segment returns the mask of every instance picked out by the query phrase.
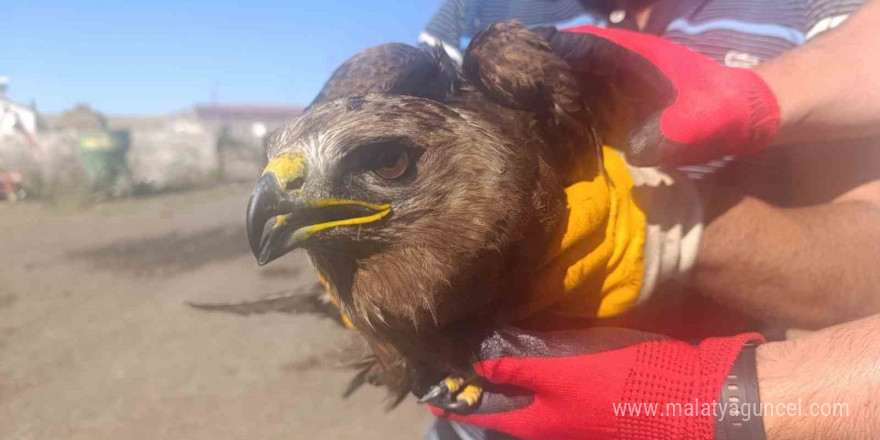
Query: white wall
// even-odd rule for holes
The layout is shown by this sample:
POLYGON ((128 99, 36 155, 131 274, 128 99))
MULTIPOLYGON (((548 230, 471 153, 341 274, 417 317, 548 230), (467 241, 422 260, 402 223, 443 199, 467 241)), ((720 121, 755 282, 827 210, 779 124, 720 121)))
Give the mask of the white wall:
POLYGON ((20 134, 15 124, 17 123, 28 132, 32 134, 36 134, 36 113, 31 109, 11 101, 0 99, 0 137, 20 134))

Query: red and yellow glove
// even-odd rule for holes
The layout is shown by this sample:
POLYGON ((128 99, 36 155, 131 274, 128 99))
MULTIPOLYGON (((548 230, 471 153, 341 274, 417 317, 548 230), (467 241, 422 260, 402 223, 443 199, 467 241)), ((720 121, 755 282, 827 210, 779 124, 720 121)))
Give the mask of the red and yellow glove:
POLYGON ((625 150, 631 163, 646 166, 661 164, 677 165, 698 163, 728 155, 746 155, 760 151, 771 142, 779 126, 780 113, 776 97, 766 83, 755 73, 746 69, 726 67, 705 56, 685 47, 654 36, 623 30, 582 26, 558 32, 548 28, 536 30, 548 38, 555 52, 570 64, 576 76, 590 79, 582 88, 588 91, 605 84, 621 95, 599 99, 618 101, 612 103, 600 102, 591 104, 617 106, 618 113, 625 113, 626 123, 633 123, 628 134, 628 146, 614 145, 625 150))
POLYGON ((711 405, 719 399, 721 385, 745 343, 764 340, 757 334, 708 339, 697 346, 651 334, 616 328, 593 328, 584 330, 537 334, 514 330, 497 331, 480 345, 480 361, 474 365, 476 372, 487 381, 482 399, 475 412, 468 415, 447 414, 436 408, 431 409, 436 415, 509 434, 524 439, 710 440, 714 438, 715 417, 709 413, 692 416, 662 414, 669 404, 711 405), (657 413, 647 415, 647 405, 656 405, 657 413), (642 411, 638 414, 626 410, 638 407, 642 411))

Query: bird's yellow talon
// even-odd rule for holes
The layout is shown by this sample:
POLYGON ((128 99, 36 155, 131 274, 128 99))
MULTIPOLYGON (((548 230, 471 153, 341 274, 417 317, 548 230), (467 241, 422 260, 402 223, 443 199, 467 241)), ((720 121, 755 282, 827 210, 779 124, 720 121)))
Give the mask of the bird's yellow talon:
POLYGON ((466 403, 467 407, 471 407, 475 406, 478 402, 481 396, 483 391, 481 387, 477 385, 473 384, 467 384, 464 388, 456 397, 456 401, 466 403))
POLYGON ((478 384, 478 377, 472 377, 467 379, 459 377, 450 376, 445 379, 427 391, 419 400, 420 403, 428 403, 436 407, 446 410, 461 413, 467 413, 475 409, 478 404, 483 392, 482 388, 478 384))
POLYGON ((443 381, 450 394, 454 394, 465 384, 465 380, 463 378, 455 377, 448 377, 443 381))

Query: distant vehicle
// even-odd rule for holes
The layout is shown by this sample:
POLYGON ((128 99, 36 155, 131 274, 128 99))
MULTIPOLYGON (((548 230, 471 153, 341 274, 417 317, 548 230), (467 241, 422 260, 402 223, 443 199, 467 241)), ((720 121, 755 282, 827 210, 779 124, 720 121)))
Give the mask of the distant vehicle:
POLYGON ((11 202, 16 202, 25 198, 27 194, 23 186, 23 179, 21 173, 17 172, 0 172, 0 200, 5 200, 11 202))

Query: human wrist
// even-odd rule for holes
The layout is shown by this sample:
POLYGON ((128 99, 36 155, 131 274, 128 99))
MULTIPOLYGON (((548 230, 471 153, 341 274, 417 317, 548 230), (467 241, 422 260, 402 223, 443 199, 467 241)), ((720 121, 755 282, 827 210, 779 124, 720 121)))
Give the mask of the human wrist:
POLYGON ((767 86, 774 96, 778 105, 779 123, 778 129, 775 135, 770 141, 770 145, 782 145, 799 141, 803 130, 802 124, 811 112, 811 104, 816 98, 809 89, 805 90, 801 84, 791 84, 792 73, 787 68, 785 63, 769 62, 752 70, 767 86))
POLYGON ((818 353, 803 340, 788 340, 766 344, 758 349, 756 356, 758 376, 765 430, 767 440, 798 440, 814 437, 817 431, 827 433, 821 438, 834 439, 850 438, 832 434, 836 428, 833 424, 833 417, 807 417, 804 410, 815 404, 825 404, 847 399, 828 391, 835 388, 825 380, 838 369, 827 370, 814 363, 818 353))

